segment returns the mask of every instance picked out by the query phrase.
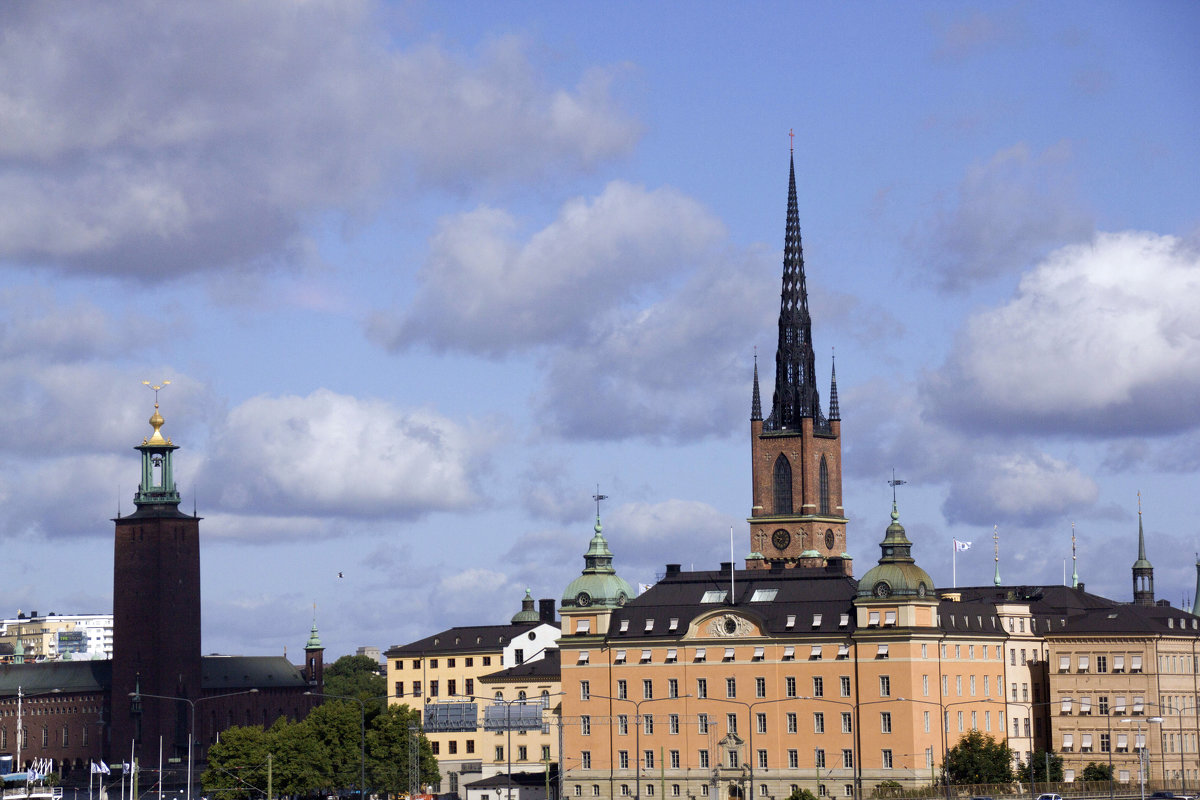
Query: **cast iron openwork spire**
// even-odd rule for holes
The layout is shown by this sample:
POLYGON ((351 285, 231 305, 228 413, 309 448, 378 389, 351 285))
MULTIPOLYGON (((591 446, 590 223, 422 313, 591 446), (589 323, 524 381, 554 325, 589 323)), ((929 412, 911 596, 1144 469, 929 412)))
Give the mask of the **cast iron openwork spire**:
POLYGON ((755 349, 754 359, 753 382, 752 405, 752 410, 751 421, 762 421, 760 391, 757 364, 757 353, 755 349))
POLYGON ((831 386, 829 402, 829 412, 828 419, 832 421, 836 420, 840 421, 840 412, 836 376, 836 362, 835 355, 831 357, 831 386))
POLYGON ((815 356, 812 345, 811 320, 808 307, 793 157, 790 157, 789 182, 780 315, 778 323, 775 388, 772 400, 772 411, 764 426, 768 430, 798 429, 801 418, 812 417, 816 429, 827 430, 829 426, 821 411, 814 373, 815 356))

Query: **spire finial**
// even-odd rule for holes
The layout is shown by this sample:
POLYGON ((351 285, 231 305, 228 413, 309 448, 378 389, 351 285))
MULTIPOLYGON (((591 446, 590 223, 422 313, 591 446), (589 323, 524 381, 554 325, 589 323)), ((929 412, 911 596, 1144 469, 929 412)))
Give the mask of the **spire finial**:
POLYGON ((790 153, 794 153, 794 129, 789 129, 789 141, 790 139, 789 149, 790 153))
POLYGON ((900 485, 904 485, 908 482, 905 480, 897 479, 895 476, 895 469, 893 466, 892 471, 892 478, 888 481, 888 485, 892 487, 893 493, 893 506, 896 506, 897 497, 896 494, 896 487, 900 485))
POLYGON ((1072 577, 1072 587, 1077 589, 1079 584, 1077 568, 1077 549, 1076 545, 1077 541, 1075 531, 1075 524, 1072 520, 1071 527, 1072 557, 1073 568, 1072 577))
POLYGON ((999 541, 998 530, 998 525, 994 525, 993 535, 994 545, 994 558, 995 564, 994 581, 994 585, 1000 586, 1002 582, 999 570, 998 539, 999 541))
POLYGON ((608 499, 608 496, 600 493, 598 482, 597 484, 596 494, 593 495, 593 499, 596 504, 596 520, 595 529, 596 533, 600 533, 602 529, 601 527, 600 504, 602 500, 608 499))
POLYGON ((153 434, 143 442, 149 444, 165 443, 170 444, 169 440, 162 438, 161 429, 165 421, 159 412, 158 394, 164 388, 171 383, 169 380, 165 380, 160 384, 152 385, 150 381, 142 381, 143 384, 153 390, 155 395, 154 412, 149 421, 153 429, 153 434))

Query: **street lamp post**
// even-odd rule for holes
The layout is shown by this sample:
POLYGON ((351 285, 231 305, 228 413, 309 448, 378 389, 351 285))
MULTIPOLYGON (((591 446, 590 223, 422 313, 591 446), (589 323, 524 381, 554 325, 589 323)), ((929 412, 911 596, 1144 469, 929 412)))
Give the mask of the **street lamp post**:
MULTIPOLYGON (((640 735, 643 723, 640 713, 640 706, 645 703, 692 698, 691 694, 652 698, 646 698, 636 701, 627 698, 615 697, 589 693, 589 698, 593 697, 611 701, 626 702, 635 705, 635 723, 636 727, 635 734, 635 800, 641 800, 641 771, 643 754, 640 747, 640 735)), ((560 751, 560 759, 562 755, 560 751)))
MULTIPOLYGON (((1139 780, 1140 784, 1141 800, 1145 800, 1146 764, 1145 742, 1142 736, 1142 718, 1135 719, 1129 718, 1123 718, 1119 721, 1123 723, 1137 723, 1137 738, 1134 746, 1141 745, 1138 749, 1139 757, 1139 780)), ((1164 719, 1160 716, 1148 717, 1145 721, 1149 724, 1161 724, 1164 719)))
POLYGON ((196 705, 200 702, 216 699, 247 694, 254 694, 260 692, 256 687, 248 690, 217 695, 201 697, 194 700, 184 697, 159 695, 138 691, 130 692, 128 696, 138 699, 144 697, 169 700, 182 701, 188 703, 190 710, 190 729, 188 747, 188 760, 187 777, 186 800, 191 800, 191 793, 193 777, 193 755, 195 727, 196 705))
POLYGON ((17 694, 18 700, 17 729, 16 760, 16 766, 14 771, 20 771, 23 769, 22 758, 23 740, 24 736, 23 719, 23 699, 27 697, 36 697, 61 693, 61 688, 56 688, 45 691, 32 694, 27 694, 23 692, 23 687, 19 685, 17 694))

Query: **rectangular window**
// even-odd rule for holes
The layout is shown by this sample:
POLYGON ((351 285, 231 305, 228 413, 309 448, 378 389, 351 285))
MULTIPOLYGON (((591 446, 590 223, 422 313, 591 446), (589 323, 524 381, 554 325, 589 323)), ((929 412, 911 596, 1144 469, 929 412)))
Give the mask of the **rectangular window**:
POLYGON ((959 732, 964 732, 964 713, 961 711, 957 711, 957 727, 959 732))
POLYGON ((850 769, 854 768, 853 749, 843 749, 842 754, 843 768, 850 769))
POLYGON ((653 714, 645 714, 643 717, 643 732, 648 735, 653 734, 654 722, 653 714))
POLYGON ((1095 658, 1096 663, 1095 665, 1097 673, 1107 673, 1108 669, 1107 661, 1107 656, 1101 655, 1097 655, 1095 658))
POLYGON ((764 677, 755 677, 755 694, 756 698, 764 698, 766 694, 766 682, 764 677))
POLYGON ((922 675, 922 695, 928 697, 929 695, 929 675, 925 674, 927 675, 922 675))
POLYGON ((814 753, 815 767, 820 768, 824 768, 826 765, 825 753, 824 749, 817 748, 814 753))
POLYGON ((592 764, 590 751, 581 751, 581 768, 586 769, 591 769, 592 764))
POLYGON ((438 659, 434 659, 430 659, 429 665, 431 669, 438 669, 438 659))
POLYGON ((404 697, 404 681, 395 681, 394 684, 394 693, 396 697, 404 697))
POLYGON ((884 749, 881 751, 882 759, 882 767, 885 769, 893 769, 893 763, 892 750, 888 749, 884 749))
POLYGON ((736 679, 732 677, 726 678, 726 694, 727 698, 736 698, 736 679))
POLYGON ((1102 715, 1109 715, 1109 704, 1107 696, 1100 696, 1097 698, 1098 704, 1098 713, 1102 715))
POLYGON ((669 751, 670 764, 670 768, 676 770, 680 769, 681 764, 680 753, 677 749, 669 751))
POLYGON ((852 718, 850 712, 841 712, 841 729, 843 733, 852 733, 852 718))
POLYGON ((815 675, 812 679, 813 693, 813 697, 823 697, 823 678, 815 675))
MULTIPOLYGON (((475 754, 475 742, 472 738, 465 741, 466 749, 466 753, 471 754, 475 754)), ((548 756, 544 751, 544 758, 548 756)))
MULTIPOLYGON (((501 744, 495 747, 495 761, 504 761, 504 748, 501 744)), ((431 742, 431 747, 433 751, 436 755, 436 750, 437 742, 431 742)))
POLYGON ((678 679, 672 678, 668 680, 668 697, 673 698, 678 698, 679 695, 678 690, 678 679))
POLYGON ((842 697, 849 697, 851 688, 850 677, 848 676, 840 676, 840 693, 842 697))
POLYGON ((486 667, 491 665, 491 660, 492 662, 491 656, 482 656, 482 665, 486 667))
POLYGON ((884 675, 879 677, 879 692, 881 697, 886 697, 890 696, 890 676, 884 675))
POLYGON ((627 750, 620 750, 618 753, 618 768, 623 769, 629 769, 629 754, 627 750))
POLYGON ((975 645, 968 645, 968 659, 975 659, 975 645))
POLYGON ((798 769, 798 750, 794 749, 788 749, 788 765, 790 769, 798 769))
POLYGON ((813 718, 814 726, 814 733, 825 733, 825 727, 824 712, 814 712, 813 718))
POLYGON ((474 679, 468 678, 464 680, 465 686, 465 694, 469 696, 474 696, 474 679))
POLYGON ((643 679, 643 699, 653 699, 652 679, 643 679))
MULTIPOLYGON (((698 751, 698 763, 701 768, 709 768, 709 752, 707 749, 698 751)), ((703 784, 703 788, 708 789, 707 784, 703 784)))
POLYGON ((590 681, 586 680, 582 680, 580 683, 580 700, 586 701, 590 699, 590 681))
POLYGON ((930 733, 930 712, 926 710, 923 713, 923 725, 925 733, 930 733))
POLYGON ((679 734, 680 728, 680 720, 679 715, 674 713, 669 715, 669 728, 670 734, 675 735, 679 734))
POLYGON ((628 735, 628 716, 625 714, 621 714, 617 716, 618 734, 621 735, 628 735))
POLYGON ((644 768, 649 770, 654 768, 655 755, 653 749, 646 749, 644 752, 644 768))
POLYGON ((697 678, 697 698, 707 698, 707 680, 703 678, 697 678))
POLYGON ((1100 752, 1107 753, 1111 751, 1111 741, 1110 734, 1106 733, 1099 733, 1100 747, 1100 752))
POLYGON ((961 675, 955 676, 956 692, 957 696, 961 697, 963 694, 963 684, 961 675))
POLYGON ((787 676, 785 679, 785 691, 787 697, 796 697, 796 678, 793 676, 787 676))
POLYGON ((756 732, 760 734, 765 734, 767 731, 767 718, 766 714, 762 712, 758 712, 756 715, 756 732))
POLYGON ((969 678, 969 693, 972 697, 976 696, 976 676, 972 674, 969 678))
POLYGON ((881 733, 892 733, 892 716, 891 712, 881 712, 880 716, 881 722, 881 733))
POLYGON ((727 732, 733 733, 737 733, 737 718, 736 714, 731 713, 727 715, 727 732))
POLYGON ((457 754, 457 744, 458 744, 456 740, 450 740, 448 743, 448 752, 451 756, 457 754))
POLYGON ((422 693, 422 686, 420 681, 414 681, 412 685, 413 685, 413 696, 420 697, 422 693))
POLYGON ((591 730, 590 715, 584 715, 580 717, 581 729, 581 735, 588 736, 591 734, 591 730))
POLYGON ((786 716, 787 726, 787 733, 794 734, 798 732, 797 714, 794 712, 788 712, 786 716))
POLYGON ((698 732, 702 734, 707 734, 709 730, 709 718, 707 714, 702 713, 698 715, 698 732))
POLYGON ((528 753, 526 744, 518 746, 517 759, 519 761, 523 761, 527 760, 528 753))
POLYGON ((627 681, 624 679, 617 679, 617 699, 623 700, 628 699, 627 690, 627 681))
POLYGON ((760 749, 757 751, 758 755, 758 769, 768 769, 768 751, 765 749, 760 749))
POLYGON ((429 697, 435 697, 439 696, 439 680, 431 680, 429 683, 429 697))

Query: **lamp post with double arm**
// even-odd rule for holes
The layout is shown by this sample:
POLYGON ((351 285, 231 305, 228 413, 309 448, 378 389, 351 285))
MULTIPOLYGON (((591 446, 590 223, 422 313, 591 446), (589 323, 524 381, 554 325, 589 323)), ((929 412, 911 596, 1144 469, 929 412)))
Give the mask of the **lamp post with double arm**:
POLYGON ((141 698, 148 698, 181 701, 186 702, 190 708, 190 729, 188 745, 188 760, 186 796, 187 800, 191 800, 191 795, 193 771, 193 753, 195 734, 195 725, 196 705, 201 702, 223 698, 248 694, 257 694, 260 689, 252 688, 247 690, 216 695, 204 696, 194 700, 184 697, 159 695, 138 691, 130 692, 129 696, 137 701, 141 698))

